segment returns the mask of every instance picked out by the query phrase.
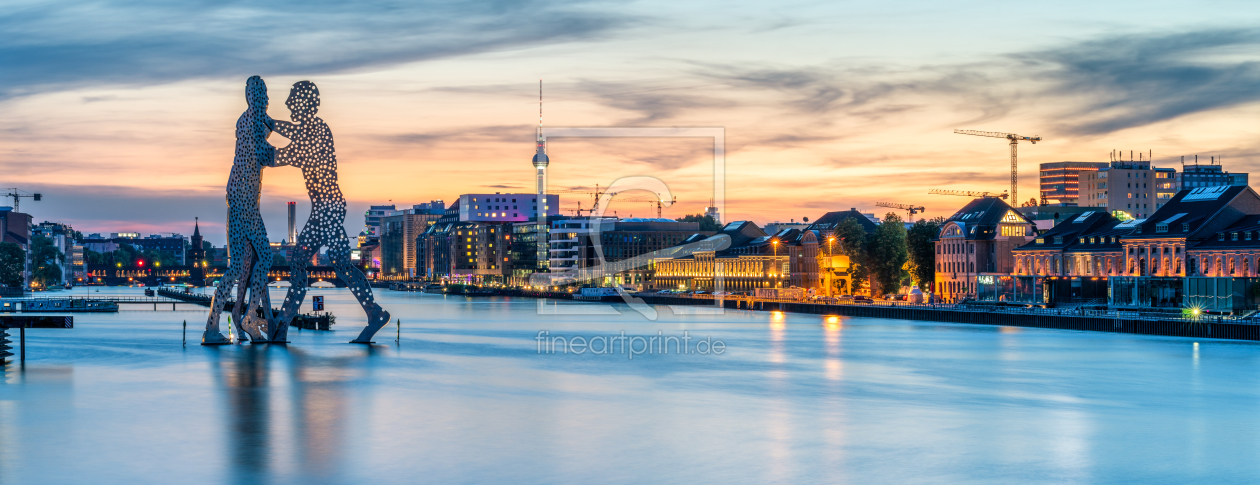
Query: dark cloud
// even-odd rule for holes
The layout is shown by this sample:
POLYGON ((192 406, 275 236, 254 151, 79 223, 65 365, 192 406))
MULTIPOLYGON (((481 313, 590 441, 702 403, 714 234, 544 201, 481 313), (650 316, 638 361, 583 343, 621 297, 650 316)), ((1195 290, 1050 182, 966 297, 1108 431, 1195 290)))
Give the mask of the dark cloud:
POLYGON ((585 99, 614 109, 634 113, 632 117, 621 121, 616 124, 627 125, 639 125, 655 123, 673 119, 690 112, 738 107, 739 103, 706 94, 694 88, 714 86, 714 84, 695 86, 674 86, 646 88, 641 84, 586 81, 577 84, 573 89, 578 92, 585 93, 584 97, 570 99, 585 99))
MULTIPOLYGON (((1010 108, 1003 98, 986 89, 976 88, 996 83, 990 63, 955 66, 928 66, 912 69, 893 70, 875 66, 832 65, 790 68, 703 65, 697 71, 698 75, 727 82, 734 86, 776 94, 785 98, 781 105, 796 113, 827 118, 844 114, 869 122, 882 120, 887 116, 921 108, 922 104, 905 102, 903 98, 908 95, 928 95, 941 99, 955 98, 949 104, 964 104, 970 109, 981 111, 977 119, 995 119, 1009 112, 1010 108)), ((780 98, 765 96, 770 102, 779 102, 780 98)))
POLYGON ((388 143, 406 145, 435 146, 440 144, 469 142, 478 143, 511 143, 531 145, 536 136, 535 126, 529 125, 499 125, 497 126, 475 126, 435 131, 380 135, 374 137, 388 143))
MULTIPOLYGON (((679 78, 611 82, 590 80, 546 84, 545 107, 557 103, 584 102, 602 105, 617 110, 607 118, 618 118, 623 115, 622 111, 629 111, 633 116, 610 123, 618 126, 646 124, 674 119, 684 114, 714 108, 737 108, 741 103, 722 98, 730 92, 724 91, 718 92, 709 88, 725 86, 725 82, 698 82, 690 77, 684 77, 681 82, 679 78)), ((520 84, 502 85, 449 86, 434 88, 436 92, 486 96, 508 96, 537 102, 536 85, 523 90, 520 84)))
POLYGON ((1172 119, 1183 115, 1240 105, 1260 99, 1260 62, 1237 58, 1239 52, 1254 52, 1260 45, 1260 29, 1226 29, 1154 35, 1129 35, 1097 40, 1041 51, 1012 56, 1021 66, 1055 83, 1046 94, 1085 100, 1058 129, 1062 132, 1081 135, 1103 134, 1172 119))
POLYGON ((928 103, 950 106, 965 117, 954 122, 961 127, 1001 119, 1025 103, 1046 107, 1046 117, 1056 120, 1051 131, 1067 135, 1098 135, 1164 121, 1184 115, 1235 106, 1260 100, 1260 58, 1253 53, 1260 44, 1260 29, 1217 29, 1188 32, 1111 36, 1051 48, 1000 56, 981 62, 953 65, 928 65, 904 69, 853 63, 840 63, 803 67, 697 65, 696 76, 726 82, 735 87, 762 91, 767 101, 824 126, 842 117, 871 123, 926 108, 928 103))
POLYGON ((711 164, 713 157, 712 140, 699 138, 655 138, 649 137, 613 138, 576 138, 565 137, 548 139, 550 157, 554 168, 559 161, 595 159, 601 160, 599 175, 626 175, 659 174, 702 163, 711 164), (611 169, 615 172, 604 172, 611 169))
POLYGON ((192 78, 316 74, 368 68, 406 62, 550 43, 597 39, 635 23, 637 19, 613 13, 600 13, 569 2, 542 0, 483 2, 395 2, 378 0, 361 2, 299 1, 259 2, 197 2, 113 1, 86 5, 76 2, 43 2, 27 8, 6 8, 0 15, 0 32, 6 40, 0 47, 0 98, 92 84, 146 85, 192 78))

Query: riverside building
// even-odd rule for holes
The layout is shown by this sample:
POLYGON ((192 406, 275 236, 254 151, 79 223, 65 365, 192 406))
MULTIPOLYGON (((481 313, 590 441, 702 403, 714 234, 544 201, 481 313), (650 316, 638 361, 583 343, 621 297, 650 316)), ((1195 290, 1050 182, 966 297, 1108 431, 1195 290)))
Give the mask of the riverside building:
POLYGON ((1083 174, 1083 182, 1078 205, 1098 208, 1114 213, 1123 212, 1129 217, 1139 219, 1148 217, 1168 200, 1158 199, 1156 187, 1160 181, 1156 176, 1156 170, 1152 169, 1150 161, 1130 161, 1112 161, 1109 166, 1100 169, 1096 172, 1083 174))
MULTIPOLYGON (((750 293, 758 289, 781 288, 817 288, 822 280, 818 253, 820 233, 812 230, 784 229, 772 235, 767 234, 753 222, 737 221, 725 225, 719 233, 730 238, 730 246, 722 250, 697 251, 687 256, 656 258, 654 276, 648 288, 750 293)), ((707 236, 695 234, 683 242, 689 244, 704 240, 707 236)), ((847 257, 843 265, 845 272, 830 275, 847 281, 847 257)), ((837 268, 842 257, 834 257, 837 268)))
POLYGON ((416 238, 439 220, 446 212, 441 200, 428 203, 415 205, 410 209, 389 211, 380 216, 379 223, 380 227, 379 238, 381 279, 410 279, 417 275, 417 259, 416 238))
POLYGON ((1210 164, 1204 165, 1198 163, 1196 158, 1196 163, 1189 165, 1183 164, 1181 186, 1188 189, 1221 186, 1244 186, 1248 185, 1249 173, 1234 173, 1223 171, 1223 168, 1214 157, 1210 159, 1210 164))
POLYGON ((1187 307, 1210 312, 1235 313, 1257 310, 1260 302, 1260 195, 1247 186, 1216 186, 1182 190, 1148 218, 1128 221, 1108 220, 1104 214, 1081 215, 1059 225, 1015 251, 1014 285, 995 277, 992 282, 981 275, 979 299, 1039 304, 1100 303, 1104 299, 1102 286, 1105 281, 1105 300, 1109 308, 1180 312, 1187 307))
POLYGON ((1061 204, 1076 205, 1080 196, 1080 188, 1081 176, 1096 172, 1100 169, 1107 167, 1107 163, 1066 161, 1040 164, 1040 194, 1042 204, 1061 204))
POLYGON ((652 277, 653 253, 680 245, 692 235, 710 236, 712 232, 698 232, 699 223, 660 218, 636 218, 620 219, 609 217, 578 217, 552 221, 549 237, 550 247, 549 269, 553 277, 575 282, 589 283, 597 286, 626 285, 641 287, 652 277), (629 260, 639 258, 638 264, 629 260), (619 262, 628 262, 620 265, 614 264, 619 262))
POLYGON ((537 218, 540 212, 558 218, 559 195, 546 195, 540 210, 536 194, 495 194, 463 194, 422 232, 415 236, 414 252, 416 262, 415 277, 435 281, 455 281, 472 284, 497 283, 527 284, 529 275, 546 268, 546 260, 540 265, 537 259, 537 218), (518 243, 516 235, 536 245, 531 249, 535 257, 515 259, 513 255, 528 250, 518 243))
POLYGON ((999 198, 987 197, 973 200, 946 220, 935 241, 936 260, 935 265, 934 292, 947 301, 975 297, 978 279, 982 275, 988 277, 1011 274, 1014 270, 1013 250, 1030 241, 1036 234, 1036 226, 1034 222, 999 198))

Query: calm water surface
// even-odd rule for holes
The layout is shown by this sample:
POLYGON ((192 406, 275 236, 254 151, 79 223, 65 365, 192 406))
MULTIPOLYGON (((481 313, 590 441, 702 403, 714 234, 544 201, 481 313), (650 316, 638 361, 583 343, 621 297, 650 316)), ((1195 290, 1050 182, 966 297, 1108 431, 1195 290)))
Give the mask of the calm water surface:
MULTIPOLYGON (((1260 345, 1249 343, 869 319, 727 311, 722 315, 675 314, 663 306, 654 322, 621 305, 619 315, 540 314, 535 299, 483 299, 378 291, 380 302, 402 322, 400 342, 393 324, 382 330, 372 348, 347 344, 361 329, 362 315, 347 290, 318 289, 339 319, 335 332, 292 331, 289 346, 198 346, 206 311, 129 310, 114 314, 78 315, 73 330, 30 330, 27 366, 9 363, 0 386, 0 483, 556 483, 1163 483, 1260 481, 1260 345), (536 337, 541 329, 563 337, 614 335, 710 337, 727 345, 722 355, 539 354, 536 337), (189 321, 189 345, 181 346, 182 321, 189 321)), ((98 294, 140 294, 140 289, 113 289, 98 294)), ((591 304, 559 303, 551 312, 591 304)), ((92 288, 60 294, 97 294, 92 288)))

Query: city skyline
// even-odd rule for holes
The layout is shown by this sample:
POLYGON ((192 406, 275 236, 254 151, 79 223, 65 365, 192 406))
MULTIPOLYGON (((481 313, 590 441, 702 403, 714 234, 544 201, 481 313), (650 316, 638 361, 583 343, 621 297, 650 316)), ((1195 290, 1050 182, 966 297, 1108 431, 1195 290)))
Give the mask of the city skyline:
MULTIPOLYGON (((0 127, 8 186, 45 194, 44 201, 22 203, 35 219, 67 222, 82 232, 191 232, 193 216, 199 216, 208 241, 223 244, 223 185, 231 163, 232 123, 244 108, 241 87, 246 76, 259 73, 268 83, 273 118, 289 118, 282 101, 293 81, 316 81, 325 99, 320 111, 338 139, 341 182, 350 205, 346 226, 357 235, 368 205, 453 201, 462 193, 529 191, 538 80, 544 80, 544 126, 719 126, 727 130, 726 220, 785 221, 853 207, 878 213, 876 200, 924 205, 927 217, 949 216, 965 199, 926 195, 932 188, 1000 191, 1008 188, 1007 147, 1000 141, 952 134, 955 127, 1039 135, 1046 141, 1020 148, 1021 199, 1036 195, 1038 163, 1068 161, 1103 162, 1111 150, 1153 151, 1155 166, 1176 167, 1182 155, 1224 156, 1227 171, 1256 172, 1257 62, 1248 49, 1260 42, 1259 15, 1242 8, 1224 25, 1208 9, 1156 6, 1140 9, 1080 2, 1020 18, 990 6, 799 4, 771 10, 769 6, 563 4, 544 2, 496 8, 462 5, 379 13, 286 5, 251 7, 249 20, 233 16, 239 7, 180 7, 137 4, 66 8, 50 3, 26 4, 0 18, 5 30, 26 40, 6 46, 0 127)), ((654 174, 668 182, 680 201, 665 216, 701 213, 709 198, 704 178, 709 148, 703 140, 554 140, 549 142, 551 190, 607 184, 620 175, 654 174)), ((287 201, 298 201, 298 220, 304 222, 309 204, 299 172, 284 168, 265 170, 262 205, 271 240, 284 239, 287 201)), ((646 204, 615 204, 619 216, 655 214, 646 204)), ((563 214, 573 207, 580 194, 560 194, 563 214)))

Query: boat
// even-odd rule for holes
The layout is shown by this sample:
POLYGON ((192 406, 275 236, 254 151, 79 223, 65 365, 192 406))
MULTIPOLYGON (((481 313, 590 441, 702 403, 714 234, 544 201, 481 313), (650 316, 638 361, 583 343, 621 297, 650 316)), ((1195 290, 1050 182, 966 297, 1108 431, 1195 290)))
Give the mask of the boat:
POLYGON ((612 301, 620 299, 616 288, 606 287, 599 288, 582 288, 571 297, 575 300, 584 301, 612 301))

